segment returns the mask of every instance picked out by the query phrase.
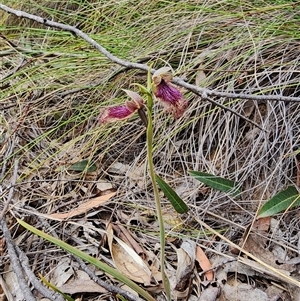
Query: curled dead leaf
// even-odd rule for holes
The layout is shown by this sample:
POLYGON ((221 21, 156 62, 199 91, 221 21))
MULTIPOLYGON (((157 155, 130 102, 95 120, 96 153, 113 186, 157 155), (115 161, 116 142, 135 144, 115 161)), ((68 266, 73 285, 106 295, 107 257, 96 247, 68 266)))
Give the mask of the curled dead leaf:
POLYGON ((146 262, 129 246, 124 242, 118 238, 113 234, 113 229, 110 223, 107 228, 108 243, 111 254, 115 265, 117 269, 127 277, 132 280, 145 285, 146 286, 152 286, 158 284, 158 279, 155 279, 153 275, 146 262), (114 239, 116 243, 113 242, 114 239))
POLYGON ((214 273, 213 273, 211 264, 206 255, 200 246, 197 246, 196 251, 196 259, 198 262, 203 271, 207 271, 205 274, 206 277, 208 281, 212 281, 214 277, 214 273))
POLYGON ((189 286, 191 278, 191 276, 193 272, 195 264, 196 250, 196 244, 194 241, 189 240, 185 241, 184 241, 179 249, 177 249, 177 255, 178 261, 176 275, 176 283, 175 290, 182 291, 184 291, 189 286))

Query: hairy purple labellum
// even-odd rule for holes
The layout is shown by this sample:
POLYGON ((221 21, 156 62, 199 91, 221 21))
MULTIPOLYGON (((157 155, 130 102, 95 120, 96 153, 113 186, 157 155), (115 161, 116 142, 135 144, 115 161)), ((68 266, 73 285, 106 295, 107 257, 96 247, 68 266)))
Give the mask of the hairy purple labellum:
POLYGON ((138 94, 132 91, 127 90, 123 90, 131 97, 131 101, 126 101, 125 104, 109 107, 103 110, 100 115, 99 114, 98 120, 100 124, 109 123, 110 123, 127 119, 134 115, 137 112, 141 109, 142 109, 144 105, 143 100, 138 94))
POLYGON ((178 88, 171 83, 173 77, 169 67, 164 67, 159 69, 154 73, 152 77, 153 83, 153 92, 156 97, 163 103, 166 108, 166 111, 173 114, 174 118, 178 118, 182 116, 188 105, 188 101, 183 98, 182 94, 178 88))
POLYGON ((156 97, 160 98, 160 100, 165 102, 171 105, 175 105, 177 101, 179 101, 182 97, 182 95, 180 91, 176 88, 170 84, 168 84, 163 78, 160 83, 156 88, 155 95, 156 97))

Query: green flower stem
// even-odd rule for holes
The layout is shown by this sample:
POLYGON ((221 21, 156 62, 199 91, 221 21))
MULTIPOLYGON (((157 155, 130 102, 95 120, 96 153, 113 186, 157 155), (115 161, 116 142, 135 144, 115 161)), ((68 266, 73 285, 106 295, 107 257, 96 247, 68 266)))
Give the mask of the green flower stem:
MULTIPOLYGON (((165 231, 163 218, 161 205, 158 188, 156 181, 154 169, 153 156, 152 157, 153 151, 153 122, 152 118, 153 98, 152 93, 148 93, 147 110, 148 121, 147 130, 147 156, 149 172, 153 188, 156 207, 157 216, 159 225, 160 237, 160 246, 161 250, 160 255, 160 263, 161 267, 162 279, 166 295, 167 295, 167 300, 170 301, 171 299, 171 294, 169 281, 165 272, 165 260, 164 262, 165 254, 165 231)), ((147 87, 148 91, 151 91, 151 74, 149 70, 148 74, 147 87)), ((151 70, 151 67, 148 69, 151 70)))

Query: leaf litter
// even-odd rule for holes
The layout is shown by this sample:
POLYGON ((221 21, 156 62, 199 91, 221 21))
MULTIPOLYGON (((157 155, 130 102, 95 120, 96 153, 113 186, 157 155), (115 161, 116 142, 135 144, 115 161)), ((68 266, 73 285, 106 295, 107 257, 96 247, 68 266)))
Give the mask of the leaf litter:
MULTIPOLYGON (((151 259, 153 265, 159 252, 157 224, 155 218, 152 192, 145 171, 145 159, 144 128, 136 121, 114 128, 107 134, 95 128, 93 117, 97 116, 99 109, 107 100, 117 101, 115 87, 128 88, 130 83, 140 79, 140 74, 120 74, 110 82, 105 79, 112 74, 110 67, 100 57, 76 58, 77 69, 73 67, 72 76, 58 73, 55 65, 62 65, 61 56, 49 56, 46 66, 43 58, 35 59, 34 64, 39 70, 38 74, 28 65, 9 82, 15 90, 4 89, 0 109, 14 105, 1 111, 1 132, 21 156, 20 178, 26 182, 17 188, 15 198, 21 205, 13 208, 37 227, 53 231, 62 238, 108 261, 112 261, 104 232, 107 224, 117 221, 136 237, 144 253, 126 242, 142 260, 151 259), (111 201, 91 203, 83 211, 81 206, 86 200, 101 199, 97 194, 104 188, 98 185, 98 180, 105 180, 118 190, 111 201), (57 166, 68 166, 85 160, 98 163, 94 177, 82 171, 71 172, 57 166), (95 80, 107 89, 74 92, 65 90, 87 86, 95 80), (22 74, 28 75, 37 92, 24 92, 30 85, 22 80, 22 74), (59 214, 64 223, 53 220, 43 220, 43 214, 51 216, 51 212, 59 214), (101 70, 90 69, 89 64, 102 64, 101 70), (82 70, 86 71, 89 76, 82 76, 82 70), (84 230, 79 224, 85 220, 84 230), (8 136, 16 130, 18 135, 8 136)), ((299 258, 299 215, 297 209, 273 217, 278 226, 261 232, 255 229, 253 221, 260 205, 292 183, 299 183, 299 169, 297 164, 299 149, 299 103, 221 99, 216 99, 265 127, 267 132, 263 133, 235 116, 217 108, 195 96, 189 95, 190 107, 184 118, 173 122, 156 113, 155 156, 157 172, 174 188, 181 187, 191 211, 168 229, 167 259, 169 274, 175 274, 179 259, 176 250, 181 250, 183 237, 199 242, 213 267, 214 276, 223 294, 223 299, 213 290, 209 293, 212 300, 245 300, 246 296, 260 300, 280 299, 285 300, 299 300, 299 292, 249 258, 232 254, 227 243, 217 240, 194 220, 200 218, 235 242, 240 241, 246 231, 250 235, 241 245, 249 252, 280 269, 286 265, 291 266, 286 272, 297 279, 299 264, 287 264, 299 258), (187 171, 191 169, 218 175, 242 183, 245 194, 238 200, 212 190, 190 178, 187 171), (226 263, 226 256, 237 256, 239 262, 226 263), (275 285, 280 286, 280 291, 272 294, 268 291, 275 285), (225 286, 220 284, 225 279, 225 286)), ((128 28, 133 20, 143 36, 149 36, 164 52, 156 51, 151 55, 175 66, 179 75, 183 74, 190 80, 217 90, 249 93, 299 96, 299 44, 290 34, 289 25, 293 24, 293 9, 283 18, 284 11, 275 9, 272 15, 259 10, 246 16, 251 22, 242 22, 232 15, 219 19, 217 13, 208 14, 203 10, 175 16, 164 9, 160 13, 162 18, 168 16, 169 25, 156 25, 152 17, 143 14, 142 21, 129 13, 121 26, 128 28), (260 25, 269 16, 278 26, 261 30, 260 25), (227 29, 241 41, 229 39, 227 29), (190 38, 185 37, 187 28, 191 30, 190 38), (252 31, 253 40, 244 34, 252 31), (285 21, 285 26, 281 26, 280 15, 285 21), (280 34, 273 31, 281 30, 280 34)), ((21 237, 18 243, 26 249, 36 269, 43 274, 52 274, 51 268, 65 256, 46 243, 21 237)), ((204 287, 203 267, 196 266, 191 272, 190 292, 183 295, 204 299, 208 287, 215 287, 213 282, 204 287)), ((1 146, 3 185, 9 188, 12 158, 7 152, 10 148, 6 144, 1 146)), ((10 72, 23 58, 22 51, 4 59, 1 71, 10 72)), ((149 47, 142 42, 137 48, 131 50, 131 56, 144 54, 149 47)), ((143 5, 152 12, 157 13, 157 8, 147 1, 143 5)), ((8 267, 9 262, 6 251, 2 251, 3 263, 8 267)), ((114 50, 118 46, 117 39, 111 31, 114 50)), ((118 285, 113 279, 106 278, 111 284, 118 285)), ((85 295, 89 300, 96 300, 95 296, 85 295)), ((14 217, 8 216, 13 229, 14 217)), ((166 214, 166 220, 171 220, 172 214, 166 214)), ((83 46, 75 43, 78 51, 83 46)), ((71 18, 70 14, 58 18, 71 18)), ((58 6, 65 6, 63 1, 58 6)))

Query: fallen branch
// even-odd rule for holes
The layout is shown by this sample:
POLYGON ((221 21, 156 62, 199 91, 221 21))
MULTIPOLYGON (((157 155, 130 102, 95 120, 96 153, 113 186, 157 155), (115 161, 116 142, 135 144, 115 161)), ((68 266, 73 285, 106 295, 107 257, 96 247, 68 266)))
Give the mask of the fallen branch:
MULTIPOLYGON (((30 289, 24 276, 20 261, 16 252, 15 248, 15 244, 12 238, 6 222, 4 216, 7 209, 12 199, 14 191, 13 186, 9 190, 9 194, 3 209, 0 215, 0 230, 2 230, 5 240, 12 268, 18 280, 18 284, 21 290, 25 300, 32 301, 36 300, 33 295, 30 289)), ((16 183, 18 168, 18 160, 15 163, 13 176, 11 180, 13 185, 16 183)))
POLYGON ((3 218, 0 222, 0 228, 2 231, 5 238, 7 249, 9 255, 12 268, 13 271, 17 278, 18 284, 22 293, 24 297, 24 300, 31 301, 36 301, 36 299, 33 295, 29 286, 25 278, 21 264, 15 249, 15 244, 11 236, 10 231, 7 226, 6 222, 3 218))
MULTIPOLYGON (((67 31, 81 38, 87 42, 95 48, 111 61, 119 65, 132 69, 139 69, 145 71, 149 70, 146 64, 130 62, 119 58, 115 56, 111 53, 89 36, 76 27, 53 21, 31 14, 25 12, 20 10, 16 10, 5 5, 0 3, 0 9, 17 16, 22 18, 26 18, 37 22, 46 26, 56 28, 67 31)), ((208 97, 213 96, 225 98, 241 99, 262 100, 274 101, 295 102, 300 102, 300 97, 295 97, 276 95, 259 95, 240 93, 233 93, 211 90, 212 89, 202 88, 197 86, 186 82, 178 77, 174 77, 173 82, 178 85, 185 88, 190 91, 209 101, 208 97)), ((155 69, 150 72, 154 73, 155 69)))
POLYGON ((45 298, 47 298, 52 301, 62 301, 66 300, 59 294, 54 291, 49 289, 45 286, 42 283, 35 275, 32 271, 30 267, 28 258, 25 253, 21 251, 21 250, 17 245, 15 248, 17 252, 23 269, 29 280, 36 290, 40 292, 45 298))

